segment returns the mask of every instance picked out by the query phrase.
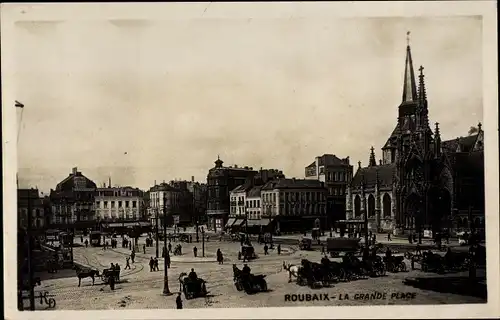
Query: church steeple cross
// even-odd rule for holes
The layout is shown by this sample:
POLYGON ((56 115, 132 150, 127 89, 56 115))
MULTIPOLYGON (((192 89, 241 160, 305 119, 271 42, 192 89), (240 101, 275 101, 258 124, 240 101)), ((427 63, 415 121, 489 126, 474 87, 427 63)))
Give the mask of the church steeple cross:
POLYGON ((407 34, 406 38, 408 47, 410 44, 410 31, 407 31, 406 36, 407 34))
POLYGON ((419 67, 420 74, 422 74, 424 69, 424 67, 422 66, 419 67))

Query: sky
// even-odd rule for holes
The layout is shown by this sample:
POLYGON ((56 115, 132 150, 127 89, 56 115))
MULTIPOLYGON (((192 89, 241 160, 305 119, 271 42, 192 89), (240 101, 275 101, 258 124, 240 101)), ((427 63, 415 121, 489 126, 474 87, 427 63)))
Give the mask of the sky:
POLYGON ((67 176, 73 166, 99 185, 111 178, 113 184, 134 186, 147 189, 157 181, 194 178, 202 182, 219 154, 225 164, 280 169, 289 177, 304 177, 304 168, 317 156, 328 153, 351 158, 351 165, 367 164, 371 145, 375 147, 377 159, 381 157, 381 148, 394 128, 402 93, 407 31, 411 31, 410 40, 415 71, 420 65, 424 66, 431 125, 439 121, 443 140, 464 135, 483 118, 482 77, 482 38, 481 19, 476 17, 450 17, 446 18, 250 19, 214 19, 118 20, 17 22, 16 27, 16 98, 26 106, 17 116, 20 132, 18 145, 19 187, 35 186, 46 192, 67 176))

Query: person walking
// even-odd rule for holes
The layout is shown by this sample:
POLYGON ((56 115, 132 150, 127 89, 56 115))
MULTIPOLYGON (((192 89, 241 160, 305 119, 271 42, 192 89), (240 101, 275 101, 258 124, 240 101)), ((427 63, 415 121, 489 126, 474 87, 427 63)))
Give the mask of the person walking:
POLYGON ((268 255, 268 249, 269 249, 267 244, 265 244, 264 247, 264 254, 267 255, 268 255))
POLYGON ((176 300, 176 308, 179 309, 183 309, 183 304, 181 294, 183 293, 179 292, 177 297, 176 300))
POLYGON ((88 241, 86 238, 85 243, 85 247, 88 248, 88 241))
POLYGON ((130 256, 132 263, 135 263, 135 251, 132 251, 130 256))
POLYGON ((170 241, 168 244, 168 252, 171 253, 172 253, 172 245, 170 241))
POLYGON ((223 257, 222 253, 220 249, 217 249, 217 253, 216 254, 218 263, 221 264, 223 264, 223 257))
POLYGON ((130 264, 130 257, 126 257, 126 265, 124 269, 124 270, 129 269, 131 269, 130 264))
POLYGON ((115 266, 117 281, 120 281, 120 274, 121 268, 119 264, 117 262, 115 266))
POLYGON ((153 270, 155 271, 159 271, 159 263, 157 258, 155 256, 154 261, 154 265, 153 270))
POLYGON ((80 237, 81 243, 83 243, 84 239, 83 241, 83 236, 80 237))
POLYGON ((196 245, 193 249, 194 256, 196 259, 197 255, 197 249, 196 245))
POLYGON ((143 253, 146 254, 146 244, 143 244, 143 253))
POLYGON ((391 232, 388 232, 387 235, 387 241, 392 241, 391 236, 391 232))
POLYGON ((278 243, 277 250, 278 255, 282 254, 281 253, 281 245, 279 244, 278 243))
POLYGON ((154 265, 154 261, 153 257, 151 257, 149 263, 150 268, 150 272, 153 272, 154 265))

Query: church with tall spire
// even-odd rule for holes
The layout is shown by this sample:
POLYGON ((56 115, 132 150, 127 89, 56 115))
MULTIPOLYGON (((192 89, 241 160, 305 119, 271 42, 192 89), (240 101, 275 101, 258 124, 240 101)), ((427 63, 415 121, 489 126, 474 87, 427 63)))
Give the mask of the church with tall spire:
POLYGON ((447 141, 442 141, 438 122, 433 132, 430 126, 424 70, 423 65, 418 68, 418 85, 416 80, 408 32, 401 102, 398 107, 398 119, 395 127, 382 148, 382 156, 378 165, 373 146, 371 147, 367 167, 362 167, 360 162, 348 188, 346 196, 346 220, 362 221, 367 214, 369 229, 374 232, 392 232, 396 234, 434 234, 443 228, 454 229, 484 228, 484 175, 483 144, 484 134, 479 123, 474 134, 447 141))

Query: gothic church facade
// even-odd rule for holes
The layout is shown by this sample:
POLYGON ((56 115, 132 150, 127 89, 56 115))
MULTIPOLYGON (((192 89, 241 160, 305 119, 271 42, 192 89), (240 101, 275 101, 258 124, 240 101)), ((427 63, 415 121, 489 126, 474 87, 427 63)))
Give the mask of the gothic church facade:
POLYGON ((437 122, 433 133, 429 124, 427 98, 423 71, 423 67, 419 67, 418 86, 415 77, 410 46, 407 44, 402 101, 398 108, 398 123, 382 149, 382 159, 377 163, 372 146, 367 168, 361 166, 361 162, 347 190, 346 199, 346 216, 348 220, 364 220, 364 214, 368 214, 368 228, 376 232, 392 232, 399 234, 428 231, 435 232, 443 228, 470 227, 471 223, 484 228, 484 173, 483 144, 484 134, 479 123, 476 134, 448 141, 441 141, 440 130, 437 122))

